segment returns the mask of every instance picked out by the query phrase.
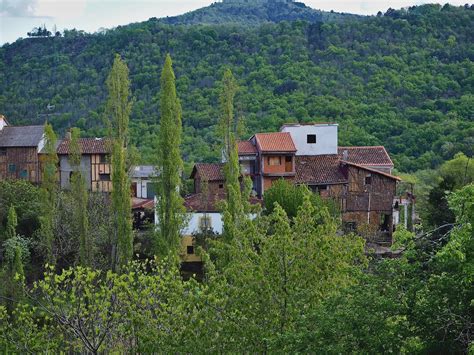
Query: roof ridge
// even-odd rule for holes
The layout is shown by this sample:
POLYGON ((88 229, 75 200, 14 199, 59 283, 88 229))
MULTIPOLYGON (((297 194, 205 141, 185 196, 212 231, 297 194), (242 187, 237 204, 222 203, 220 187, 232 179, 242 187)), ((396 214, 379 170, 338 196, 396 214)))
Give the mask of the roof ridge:
POLYGON ((350 162, 351 161, 345 161, 341 159, 340 162, 343 163, 357 167, 372 172, 383 175, 384 176, 397 180, 401 181, 402 180, 400 177, 386 173, 383 172, 378 170, 366 167, 366 166, 350 162))

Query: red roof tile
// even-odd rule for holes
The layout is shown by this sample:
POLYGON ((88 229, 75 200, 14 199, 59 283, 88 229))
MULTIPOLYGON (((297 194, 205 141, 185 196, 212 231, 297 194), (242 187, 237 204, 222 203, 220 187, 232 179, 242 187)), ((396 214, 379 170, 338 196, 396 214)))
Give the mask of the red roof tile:
MULTIPOLYGON (((185 197, 185 205, 186 209, 190 212, 220 212, 219 202, 226 199, 226 193, 209 194, 206 199, 202 193, 195 193, 197 194, 192 194, 185 197)), ((262 204, 262 200, 254 197, 251 197, 249 201, 252 204, 262 204)))
POLYGON ((275 132, 271 133, 261 133, 255 134, 257 145, 262 152, 296 152, 296 148, 289 132, 275 132))
MULTIPOLYGON (((110 148, 109 144, 110 140, 107 138, 80 138, 79 143, 81 150, 81 154, 110 154, 110 148)), ((60 142, 57 148, 57 154, 61 155, 65 155, 69 154, 70 144, 70 140, 65 139, 60 142)))
POLYGON ((313 156, 296 156, 295 161, 295 168, 296 170, 295 183, 303 183, 312 185, 323 184, 339 184, 347 182, 347 178, 343 172, 338 155, 317 155, 313 156))
POLYGON ((154 200, 152 199, 144 199, 132 197, 132 210, 137 209, 153 209, 154 207, 154 200))
POLYGON ((393 163, 384 147, 382 146, 361 146, 357 147, 339 147, 338 150, 339 158, 343 160, 343 152, 347 149, 348 156, 346 160, 353 163, 361 165, 382 166, 393 167, 393 163))
POLYGON ((387 177, 394 180, 400 181, 402 180, 400 177, 396 176, 386 173, 382 172, 379 170, 369 168, 366 166, 346 161, 341 161, 341 163, 350 165, 367 171, 387 177))
POLYGON ((257 151, 255 146, 249 141, 239 141, 238 143, 237 141, 238 149, 238 154, 241 155, 253 155, 257 154, 257 151))
POLYGON ((194 167, 190 178, 194 179, 197 173, 200 178, 204 178, 210 181, 224 181, 224 174, 223 170, 224 164, 220 163, 196 163, 194 167))

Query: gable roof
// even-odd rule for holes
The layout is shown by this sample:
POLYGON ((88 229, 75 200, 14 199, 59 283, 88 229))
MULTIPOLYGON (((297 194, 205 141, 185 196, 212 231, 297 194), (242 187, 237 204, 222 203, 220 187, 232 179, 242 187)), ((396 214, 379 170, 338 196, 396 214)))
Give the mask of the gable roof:
POLYGON ((347 179, 341 166, 338 156, 333 154, 334 155, 295 156, 295 168, 296 172, 295 181, 296 183, 313 185, 324 184, 337 184, 346 183, 347 179))
POLYGON ((352 166, 368 171, 372 173, 381 175, 394 180, 400 181, 402 180, 400 177, 396 176, 383 172, 382 172, 379 170, 373 169, 366 166, 361 165, 346 161, 341 161, 341 164, 346 164, 352 166))
MULTIPOLYGON (((220 193, 208 194, 207 199, 203 193, 197 193, 186 196, 184 200, 184 204, 188 212, 220 212, 219 203, 226 199, 226 193, 222 192, 220 193)), ((254 205, 258 204, 262 204, 262 200, 255 197, 250 197, 249 202, 254 205)))
POLYGON ((5 126, 0 132, 0 147, 37 147, 41 141, 44 135, 44 125, 34 125, 32 126, 5 126))
POLYGON ((155 166, 147 165, 137 165, 139 166, 134 166, 131 170, 131 174, 132 178, 147 178, 157 176, 157 174, 155 166))
POLYGON ((253 135, 256 138, 257 146, 261 152, 296 152, 296 148, 289 132, 275 132, 271 133, 260 133, 253 135))
POLYGON ((344 151, 347 151, 347 161, 364 166, 364 165, 377 166, 382 166, 393 167, 394 165, 387 152, 383 146, 356 146, 354 147, 339 147, 338 150, 339 157, 342 161, 343 157, 344 151))
POLYGON ((257 154, 257 150, 255 146, 253 145, 251 141, 239 141, 238 143, 237 141, 238 150, 238 154, 241 155, 255 155, 257 154))
POLYGON ((194 178, 198 173, 201 178, 205 178, 209 181, 224 181, 224 174, 223 170, 224 164, 222 163, 196 163, 191 174, 190 178, 194 178))
MULTIPOLYGON (((111 150, 110 143, 110 138, 79 138, 79 144, 82 154, 109 154, 111 150)), ((57 148, 57 154, 61 155, 65 155, 70 154, 70 139, 63 139, 59 144, 57 148)))

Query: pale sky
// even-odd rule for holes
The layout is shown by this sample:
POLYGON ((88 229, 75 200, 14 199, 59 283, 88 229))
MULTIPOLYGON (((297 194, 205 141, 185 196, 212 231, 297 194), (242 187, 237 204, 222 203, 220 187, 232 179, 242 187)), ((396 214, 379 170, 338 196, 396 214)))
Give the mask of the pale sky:
MULTIPOLYGON (((12 43, 19 37, 27 37, 26 33, 43 24, 51 31, 54 25, 60 31, 74 28, 88 32, 94 32, 101 28, 109 28, 134 22, 144 21, 152 17, 174 16, 212 4, 214 0, 0 0, 0 45, 8 42, 12 43)), ((413 0, 299 0, 311 7, 317 9, 368 15, 387 10, 389 7, 398 8, 437 1, 413 0)), ((453 5, 464 5, 467 0, 450 0, 449 3, 453 5)))

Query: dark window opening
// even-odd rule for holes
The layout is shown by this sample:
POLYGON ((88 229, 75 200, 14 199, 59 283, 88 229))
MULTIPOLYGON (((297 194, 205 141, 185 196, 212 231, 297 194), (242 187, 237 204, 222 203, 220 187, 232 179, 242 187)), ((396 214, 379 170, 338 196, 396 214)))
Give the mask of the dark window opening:
POLYGON ((224 185, 223 184, 219 184, 219 188, 222 189, 224 188, 224 185))
POLYGON ((28 171, 26 170, 22 170, 19 175, 21 177, 19 178, 23 178, 27 179, 28 177, 28 171))
POLYGON ((107 156, 105 155, 100 155, 100 163, 107 163, 107 156))
POLYGON ((109 181, 111 180, 110 175, 111 174, 99 174, 99 180, 102 181, 109 181))
POLYGON ((389 230, 390 219, 390 215, 386 214, 381 214, 380 219, 381 220, 380 229, 384 232, 388 232, 389 230))
POLYGON ((314 134, 308 134, 307 137, 307 143, 310 144, 315 144, 316 142, 316 135, 314 134))
POLYGON ((0 148, 0 156, 4 156, 7 155, 7 149, 5 148, 0 148))
POLYGON ((355 232, 357 227, 357 226, 356 222, 343 222, 343 230, 346 232, 355 232))
POLYGON ((365 185, 370 185, 372 182, 372 177, 371 175, 367 175, 365 178, 365 185))
POLYGON ((192 246, 187 246, 187 253, 188 255, 193 254, 194 254, 194 246, 190 245, 192 246))
POLYGON ((14 164, 10 164, 9 163, 8 168, 9 173, 15 173, 16 171, 16 165, 14 164))

